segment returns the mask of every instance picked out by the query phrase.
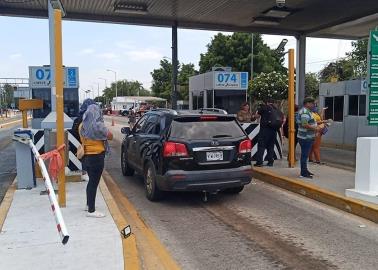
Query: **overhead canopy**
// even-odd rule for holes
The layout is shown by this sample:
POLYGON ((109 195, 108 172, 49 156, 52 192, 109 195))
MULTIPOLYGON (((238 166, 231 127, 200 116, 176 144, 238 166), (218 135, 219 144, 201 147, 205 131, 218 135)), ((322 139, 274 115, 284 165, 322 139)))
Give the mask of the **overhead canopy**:
MULTIPOLYGON (((187 28, 226 31, 257 32, 268 34, 297 35, 303 34, 314 37, 348 38, 353 39, 367 36, 369 29, 375 28, 378 23, 378 0, 286 0, 286 9, 275 10, 276 0, 133 0, 129 1, 109 0, 61 0, 66 13, 65 19, 73 20, 159 26, 171 26, 177 23, 178 27, 187 28)), ((2 0, 0 4, 0 15, 47 18, 47 0, 2 0)))

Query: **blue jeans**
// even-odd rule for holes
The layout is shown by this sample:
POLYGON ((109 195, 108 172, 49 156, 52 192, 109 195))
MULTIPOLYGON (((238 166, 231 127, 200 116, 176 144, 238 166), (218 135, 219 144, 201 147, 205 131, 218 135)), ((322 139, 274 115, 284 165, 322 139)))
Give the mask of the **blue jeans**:
POLYGON ((309 139, 298 139, 298 141, 301 147, 301 161, 300 159, 301 167, 301 175, 303 176, 308 175, 309 171, 308 170, 307 163, 310 151, 313 144, 313 140, 309 139))

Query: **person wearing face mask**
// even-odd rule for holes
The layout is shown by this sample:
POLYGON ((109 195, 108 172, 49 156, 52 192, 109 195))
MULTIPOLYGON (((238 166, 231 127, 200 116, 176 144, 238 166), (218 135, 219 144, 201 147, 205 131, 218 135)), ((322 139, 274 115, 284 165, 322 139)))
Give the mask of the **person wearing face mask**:
POLYGON ((316 132, 314 141, 309 154, 309 162, 315 163, 318 164, 323 164, 321 161, 320 157, 320 153, 321 139, 323 134, 322 130, 324 129, 326 121, 323 120, 325 111, 328 108, 323 108, 321 113, 319 115, 319 110, 317 106, 317 105, 312 109, 312 113, 313 117, 317 124, 319 128, 320 129, 316 132))

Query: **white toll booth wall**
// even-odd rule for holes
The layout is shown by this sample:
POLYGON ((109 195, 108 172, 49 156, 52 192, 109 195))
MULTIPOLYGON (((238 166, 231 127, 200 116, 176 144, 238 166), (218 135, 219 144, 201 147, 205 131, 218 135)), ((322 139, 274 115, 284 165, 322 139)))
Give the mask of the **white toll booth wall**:
POLYGON ((332 83, 321 83, 319 91, 319 108, 329 107, 324 118, 335 120, 326 135, 323 136, 323 142, 329 144, 356 147, 356 142, 358 137, 373 137, 378 135, 378 126, 368 126, 367 113, 368 100, 367 95, 367 80, 351 80, 332 83))

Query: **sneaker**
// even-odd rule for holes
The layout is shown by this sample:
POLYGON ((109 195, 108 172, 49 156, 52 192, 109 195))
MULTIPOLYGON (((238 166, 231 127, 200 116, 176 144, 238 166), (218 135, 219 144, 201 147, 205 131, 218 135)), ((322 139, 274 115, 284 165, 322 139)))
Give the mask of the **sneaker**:
POLYGON ((86 205, 84 209, 84 211, 88 212, 88 205, 86 205))
POLYGON ((100 212, 96 211, 92 212, 88 212, 86 216, 88 217, 97 218, 104 218, 106 215, 100 212))
POLYGON ((306 173, 312 176, 316 175, 315 174, 309 171, 306 173))
POLYGON ((267 166, 269 167, 273 167, 274 165, 274 163, 268 163, 267 166))
POLYGON ((81 176, 81 180, 84 181, 89 181, 89 177, 88 174, 82 174, 81 176))
POLYGON ((263 167, 263 164, 259 163, 254 164, 255 167, 263 167))
POLYGON ((306 175, 300 175, 300 179, 301 178, 313 179, 313 176, 309 174, 304 174, 306 175))

